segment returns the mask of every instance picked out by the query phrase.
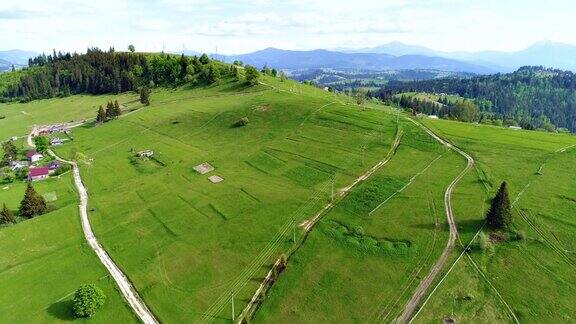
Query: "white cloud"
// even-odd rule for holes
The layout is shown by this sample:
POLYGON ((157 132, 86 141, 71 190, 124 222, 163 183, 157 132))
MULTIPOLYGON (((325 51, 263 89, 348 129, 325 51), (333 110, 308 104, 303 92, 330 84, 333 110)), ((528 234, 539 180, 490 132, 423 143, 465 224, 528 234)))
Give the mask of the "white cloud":
POLYGON ((23 0, 3 5, 0 14, 0 43, 3 48, 18 48, 49 51, 53 48, 69 50, 83 50, 88 46, 125 48, 131 42, 142 50, 160 50, 164 42, 168 48, 180 49, 183 43, 190 49, 211 51, 217 44, 221 51, 232 53, 255 50, 270 46, 298 49, 374 46, 394 40, 423 45, 443 50, 517 49, 539 40, 546 39, 576 43, 576 27, 571 16, 576 10, 576 4, 568 0, 553 0, 545 2, 514 0, 369 0, 362 1, 336 0, 219 0, 101 0, 95 1, 59 0, 23 0))

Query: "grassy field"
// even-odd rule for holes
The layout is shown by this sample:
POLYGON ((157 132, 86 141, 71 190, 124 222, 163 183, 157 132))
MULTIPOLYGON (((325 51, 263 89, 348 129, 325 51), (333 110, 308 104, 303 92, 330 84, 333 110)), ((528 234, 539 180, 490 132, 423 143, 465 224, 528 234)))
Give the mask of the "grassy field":
MULTIPOLYGON (((391 160, 370 179, 360 184, 320 221, 297 252, 255 316, 257 322, 393 321, 440 253, 448 237, 443 201, 445 188, 467 163, 462 157, 444 147, 402 116, 398 118, 388 108, 371 103, 365 109, 352 104, 350 99, 290 81, 264 77, 263 84, 250 88, 228 79, 215 86, 153 90, 152 105, 100 126, 89 124, 73 129, 73 141, 55 149, 60 156, 80 160, 83 180, 89 192, 89 216, 100 242, 130 279, 161 322, 230 321, 232 297, 238 316, 276 259, 293 245, 292 237, 304 235, 297 225, 328 203, 333 181, 336 191, 347 186, 387 155, 399 128, 402 133, 400 145, 391 160), (205 176, 195 172, 193 167, 206 161, 216 168, 205 176), (154 150, 153 159, 135 158, 137 151, 154 150), (232 126, 244 116, 250 121, 245 127, 232 126), (211 174, 225 179, 216 185, 207 180, 211 174)), ((572 136, 514 130, 428 119, 423 122, 475 157, 478 166, 457 185, 452 199, 462 244, 468 243, 480 228, 489 200, 502 180, 509 181, 512 197, 518 197, 515 226, 526 233, 526 239, 497 244, 493 250, 482 252, 476 248, 469 258, 461 259, 415 319, 421 322, 438 321, 448 317, 461 321, 511 321, 506 302, 522 321, 572 320, 576 312, 571 274, 575 268, 573 231, 576 191, 571 181, 576 148, 558 151, 576 143, 572 136)), ((36 185, 41 194, 55 198, 53 212, 0 230, 0 245, 8 251, 0 256, 0 310, 11 321, 42 322, 69 320, 70 293, 84 282, 97 283, 110 298, 93 322, 136 321, 107 274, 83 239, 72 181, 69 174, 36 185)), ((26 134, 32 125, 93 118, 97 106, 115 98, 130 109, 141 107, 134 94, 115 96, 79 96, 0 106, 0 138, 26 134)), ((0 190, 0 200, 16 210, 26 184, 17 183, 0 190)), ((454 261, 462 249, 455 249, 454 261)))
POLYGON ((234 82, 225 82, 213 88, 161 90, 153 92, 151 107, 99 127, 76 129, 74 143, 58 148, 58 153, 70 157, 80 153, 93 162, 82 167, 83 177, 90 194, 90 214, 96 234, 115 260, 129 275, 142 296, 161 320, 171 322, 230 318, 230 298, 234 292, 237 314, 241 311, 273 260, 290 246, 293 226, 310 216, 327 201, 332 177, 337 188, 344 187, 386 155, 396 130, 395 116, 380 110, 362 110, 327 92, 289 82, 265 79, 270 84, 244 89, 234 82), (196 174, 192 167, 208 161, 216 170, 207 175, 196 174), (155 159, 134 161, 135 152, 145 149, 153 150, 155 159), (220 184, 211 184, 206 177, 214 174, 225 178, 220 184), (248 117, 250 123, 244 127, 231 127, 241 117, 248 117))
POLYGON ((466 162, 456 154, 446 149, 412 123, 403 121, 400 126, 404 131, 399 148, 392 160, 373 177, 358 187, 335 208, 322 219, 317 229, 312 232, 304 246, 290 260, 287 270, 269 293, 269 297, 257 314, 256 322, 284 322, 289 320, 299 322, 373 322, 392 321, 401 311, 404 304, 444 247, 447 239, 447 228, 443 204, 444 190, 456 174, 464 168, 466 162))
POLYGON ((82 120, 95 118, 99 104, 105 107, 107 102, 111 100, 117 100, 122 104, 130 103, 130 107, 140 107, 134 100, 138 99, 137 95, 129 93, 119 95, 99 96, 83 95, 79 95, 63 98, 57 98, 40 100, 36 100, 29 103, 0 103, 0 116, 4 116, 5 118, 0 119, 0 141, 6 140, 14 136, 22 136, 27 135, 33 125, 44 125, 52 123, 57 123, 75 121, 77 122, 82 120))
MULTIPOLYGON (((513 321, 511 310, 520 321, 538 323, 555 321, 572 322, 576 315, 576 306, 571 302, 576 296, 576 288, 571 282, 576 260, 575 256, 574 223, 576 188, 572 185, 575 173, 572 166, 576 153, 572 145, 576 144, 574 136, 537 132, 508 130, 489 126, 477 126, 455 122, 425 120, 428 125, 474 156, 478 163, 481 177, 492 196, 501 181, 506 180, 510 186, 512 200, 516 202, 514 227, 525 234, 525 239, 495 244, 494 248, 484 251, 474 248, 470 259, 464 257, 430 299, 417 318, 420 323, 452 318, 459 322, 480 322, 513 321)), ((482 223, 483 211, 469 202, 482 196, 479 183, 469 177, 457 189, 454 199, 454 205, 461 215, 476 215, 460 221, 462 241, 468 243, 482 223)))
MULTIPOLYGON (((73 319, 70 309, 72 294, 82 283, 94 283, 103 289, 108 299, 103 309, 90 321, 106 323, 117 320, 135 323, 135 319, 116 290, 115 284, 107 275, 106 271, 84 241, 77 208, 77 195, 74 189, 70 173, 34 184, 36 190, 41 194, 58 199, 49 203, 55 210, 42 216, 0 229, 0 245, 2 249, 0 256, 0 306, 3 322, 49 322, 68 321, 73 319)), ((0 187, 0 203, 6 203, 10 209, 16 210, 23 196, 26 185, 21 182, 0 187)))

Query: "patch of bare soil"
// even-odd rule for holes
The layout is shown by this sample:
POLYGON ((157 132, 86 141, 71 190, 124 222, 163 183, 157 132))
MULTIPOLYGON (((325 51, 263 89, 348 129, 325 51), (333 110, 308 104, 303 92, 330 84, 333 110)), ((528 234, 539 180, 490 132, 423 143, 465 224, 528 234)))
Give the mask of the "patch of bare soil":
POLYGON ((263 112, 265 112, 271 109, 271 106, 268 104, 263 104, 258 106, 257 105, 256 110, 263 112))

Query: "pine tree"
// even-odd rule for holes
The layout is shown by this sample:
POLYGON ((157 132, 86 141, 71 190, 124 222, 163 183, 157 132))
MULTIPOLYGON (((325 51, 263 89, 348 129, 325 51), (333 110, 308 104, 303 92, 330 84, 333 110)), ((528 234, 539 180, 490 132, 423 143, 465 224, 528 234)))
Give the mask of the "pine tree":
POLYGON ((46 202, 42 196, 38 194, 29 182, 23 199, 20 206, 19 212, 21 216, 28 218, 44 214, 47 210, 47 206, 46 202))
POLYGON ((117 100, 115 100, 114 104, 114 108, 115 116, 117 117, 121 115, 122 113, 120 106, 117 100))
POLYGON ((108 102, 107 105, 106 111, 105 112, 107 119, 113 119, 115 116, 116 118, 114 105, 112 102, 108 102))
POLYGON ((105 122, 107 118, 106 112, 105 111, 102 106, 101 104, 100 106, 97 114, 96 121, 101 124, 105 122))
POLYGON ((1 211, 0 212, 0 224, 3 224, 16 223, 14 216, 14 215, 11 210, 8 209, 6 205, 7 204, 3 204, 3 207, 1 211))
POLYGON ((150 92, 148 88, 146 87, 142 87, 140 90, 140 102, 146 106, 149 106, 150 104, 150 100, 149 96, 150 92))
POLYGON ((486 216, 486 218, 488 225, 491 229, 506 229, 511 225, 512 221, 511 205, 508 190, 507 184, 504 180, 501 185, 497 193, 492 201, 490 208, 486 216))

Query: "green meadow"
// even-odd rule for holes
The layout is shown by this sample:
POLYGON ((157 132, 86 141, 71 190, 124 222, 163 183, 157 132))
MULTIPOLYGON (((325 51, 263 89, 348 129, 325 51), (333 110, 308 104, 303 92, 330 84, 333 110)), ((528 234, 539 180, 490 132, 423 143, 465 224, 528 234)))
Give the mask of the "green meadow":
POLYGON ((461 239, 464 244, 468 244, 481 225, 488 201, 475 206, 470 202, 482 198, 482 191, 494 194, 501 181, 508 181, 512 200, 515 204, 513 211, 515 229, 522 233, 523 238, 496 243, 488 250, 482 252, 478 247, 478 240, 474 241, 470 258, 463 257, 441 284, 417 317, 415 322, 431 322, 451 318, 458 322, 513 322, 515 316, 519 321, 536 323, 556 321, 568 322, 573 321, 576 315, 576 308, 572 302, 576 296, 576 288, 572 283, 576 257, 572 251, 575 247, 574 226, 576 187, 572 184, 576 172, 572 166, 576 155, 574 148, 576 138, 569 135, 513 130, 489 126, 479 126, 443 120, 425 120, 426 124, 475 157, 479 169, 474 180, 471 174, 456 190, 454 197, 454 207, 459 216, 461 239))
MULTIPOLYGON (((72 294, 82 283, 93 283, 102 288, 108 298, 105 307, 90 321, 105 323, 118 320, 132 322, 136 320, 116 289, 114 281, 108 277, 108 273, 85 242, 80 223, 77 202, 77 196, 70 172, 57 178, 34 183, 35 189, 47 198, 48 204, 55 210, 39 217, 6 227, 0 227, 0 245, 2 249, 0 256, 0 300, 3 322, 56 322, 72 320, 71 305, 72 294)), ((17 210, 26 188, 25 182, 0 186, 0 203, 5 203, 12 210, 17 210)))
POLYGON ((75 129, 73 143, 58 148, 57 152, 66 157, 82 156, 87 163, 82 165, 83 178, 90 195, 90 215, 96 234, 109 253, 128 275, 150 307, 162 321, 175 322, 194 320, 228 320, 231 316, 231 299, 234 294, 236 316, 240 313, 274 260, 291 246, 294 233, 302 235, 296 225, 311 216, 328 201, 333 178, 337 189, 345 187, 387 154, 397 128, 396 117, 382 110, 362 109, 324 91, 266 77, 265 82, 270 84, 247 88, 229 80, 208 88, 160 90, 153 92, 151 106, 100 126, 75 129), (192 167, 204 162, 210 163, 216 170, 204 175, 197 174, 192 167), (140 150, 154 150, 154 159, 135 161, 133 157, 140 150), (233 127, 234 122, 246 116, 250 123, 243 127, 233 127), (213 185, 207 178, 216 174, 225 180, 213 185))
MULTIPOLYGON (((289 81, 264 76, 260 85, 249 87, 227 78, 212 86, 153 89, 150 106, 142 107, 134 93, 105 96, 76 96, 17 104, 0 104, 0 139, 25 135, 33 125, 93 119, 98 106, 117 99, 125 108, 125 116, 100 125, 90 122, 72 130, 73 141, 54 149, 60 157, 78 160, 89 197, 89 218, 100 242, 128 277, 149 307, 162 322, 230 322, 234 300, 234 315, 238 317, 277 258, 291 249, 304 234, 299 224, 313 216, 331 200, 332 185, 336 194, 388 155, 397 135, 401 142, 389 161, 366 181, 362 181, 323 216, 298 249, 256 313, 254 322, 389 322, 395 319, 445 246, 448 235, 443 195, 450 182, 466 165, 466 159, 439 144, 423 130, 393 109, 371 102, 360 108, 349 98, 289 81), (192 169, 205 161, 215 168, 203 176, 192 169), (155 152, 151 158, 135 157, 143 149, 155 152), (217 175, 225 180, 212 184, 207 177, 217 175), (248 124, 237 128, 236 121, 247 117, 248 124)), ((449 266, 480 229, 490 199, 503 179, 508 181, 516 207, 514 227, 524 237, 499 243, 482 252, 475 241, 469 258, 463 256, 441 283, 416 317, 417 322, 437 322, 450 317, 459 322, 496 322, 513 320, 508 305, 521 322, 570 321, 576 316, 575 288, 570 277, 574 270, 576 189, 573 185, 576 138, 568 135, 522 131, 424 118, 424 124, 473 156, 477 163, 455 188, 452 200, 460 238, 449 266)), ((104 290, 109 300, 90 322, 133 322, 137 321, 100 262, 84 241, 78 213, 78 198, 69 173, 34 184, 37 190, 51 200, 51 213, 0 229, 0 312, 10 322, 54 322, 70 320, 71 293, 82 283, 94 283, 104 290)), ((24 193, 25 182, 0 186, 0 201, 16 211, 24 193)))

